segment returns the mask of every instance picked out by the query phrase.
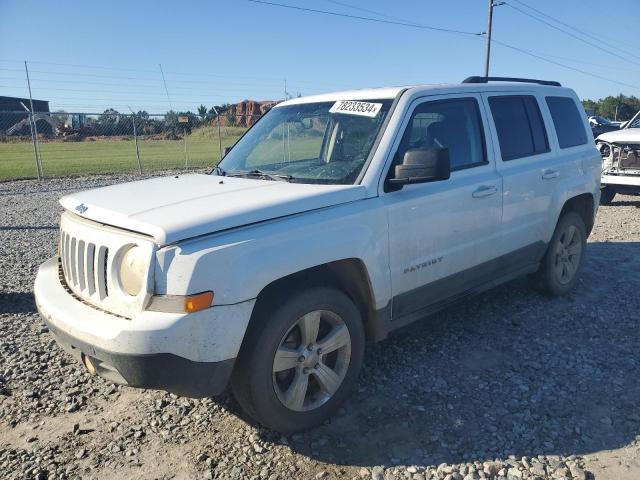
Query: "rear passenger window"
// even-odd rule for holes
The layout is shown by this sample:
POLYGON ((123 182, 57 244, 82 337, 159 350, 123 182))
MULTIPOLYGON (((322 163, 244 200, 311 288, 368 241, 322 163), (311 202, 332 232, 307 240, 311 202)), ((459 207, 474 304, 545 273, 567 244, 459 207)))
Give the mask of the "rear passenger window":
POLYGON ((470 98, 460 98, 455 99, 432 101, 426 102, 417 107, 413 114, 403 137, 396 161, 400 161, 405 151, 415 148, 448 148, 452 171, 487 164, 485 149, 484 133, 477 100, 470 98))
POLYGON ((587 137, 581 115, 573 99, 566 97, 546 97, 546 101, 552 117, 560 148, 567 148, 575 146, 582 145, 587 143, 587 137))
POLYGON ((488 99, 497 132, 503 162, 542 153, 549 151, 548 140, 541 114, 535 96, 495 96, 488 99))

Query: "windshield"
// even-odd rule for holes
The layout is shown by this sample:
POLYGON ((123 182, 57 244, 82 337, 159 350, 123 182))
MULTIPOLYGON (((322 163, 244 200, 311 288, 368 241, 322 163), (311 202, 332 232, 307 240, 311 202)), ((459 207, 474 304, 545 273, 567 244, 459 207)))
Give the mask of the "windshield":
POLYGON ((222 161, 217 172, 235 176, 251 176, 274 179, 278 178, 300 183, 351 184, 355 182, 364 165, 393 100, 374 100, 370 102, 360 101, 344 101, 301 104, 273 108, 244 135, 222 161))

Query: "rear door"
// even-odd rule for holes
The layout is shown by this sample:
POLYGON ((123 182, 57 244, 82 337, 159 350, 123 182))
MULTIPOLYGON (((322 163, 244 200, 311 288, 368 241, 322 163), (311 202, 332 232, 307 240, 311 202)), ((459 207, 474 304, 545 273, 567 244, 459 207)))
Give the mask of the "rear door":
POLYGON ((427 147, 448 148, 451 162, 451 176, 448 180, 403 186, 400 190, 382 192, 381 198, 386 205, 389 226, 390 264, 393 298, 393 319, 399 323, 428 312, 426 309, 456 296, 491 277, 494 264, 490 261, 499 255, 500 237, 502 182, 500 174, 496 171, 491 148, 487 148, 486 117, 479 94, 466 94, 460 95, 435 96, 416 100, 411 106, 393 150, 394 157, 387 176, 392 175, 395 163, 400 162, 406 149, 427 147))
POLYGON ((505 262, 510 270, 517 270, 537 263, 544 253, 547 240, 548 220, 554 191, 562 177, 567 174, 565 165, 559 161, 555 145, 549 134, 549 121, 546 109, 541 109, 541 100, 533 91, 516 92, 511 92, 507 94, 487 93, 482 94, 490 119, 489 123, 494 142, 497 170, 502 174, 504 190, 503 196, 502 235, 503 249, 508 252, 505 262))

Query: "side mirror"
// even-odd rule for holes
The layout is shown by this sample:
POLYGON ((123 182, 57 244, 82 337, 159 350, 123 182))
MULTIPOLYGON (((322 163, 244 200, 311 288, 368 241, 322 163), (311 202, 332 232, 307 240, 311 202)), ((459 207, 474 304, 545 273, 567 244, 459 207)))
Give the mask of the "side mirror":
POLYGON ((394 185, 400 185, 422 183, 450 179, 450 165, 449 152, 447 148, 415 148, 405 152, 402 163, 395 166, 395 176, 387 181, 394 185))
POLYGON ((232 147, 225 147, 223 151, 223 158, 227 156, 227 154, 231 151, 232 147))

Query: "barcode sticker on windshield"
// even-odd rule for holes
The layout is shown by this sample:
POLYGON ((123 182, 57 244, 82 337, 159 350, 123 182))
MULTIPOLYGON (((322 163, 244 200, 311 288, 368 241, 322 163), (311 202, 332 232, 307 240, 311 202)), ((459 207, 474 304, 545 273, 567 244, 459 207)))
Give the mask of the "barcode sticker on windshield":
POLYGON ((358 101, 337 101, 328 112, 333 113, 337 113, 366 116, 373 118, 378 114, 382 106, 382 103, 373 103, 358 101))

